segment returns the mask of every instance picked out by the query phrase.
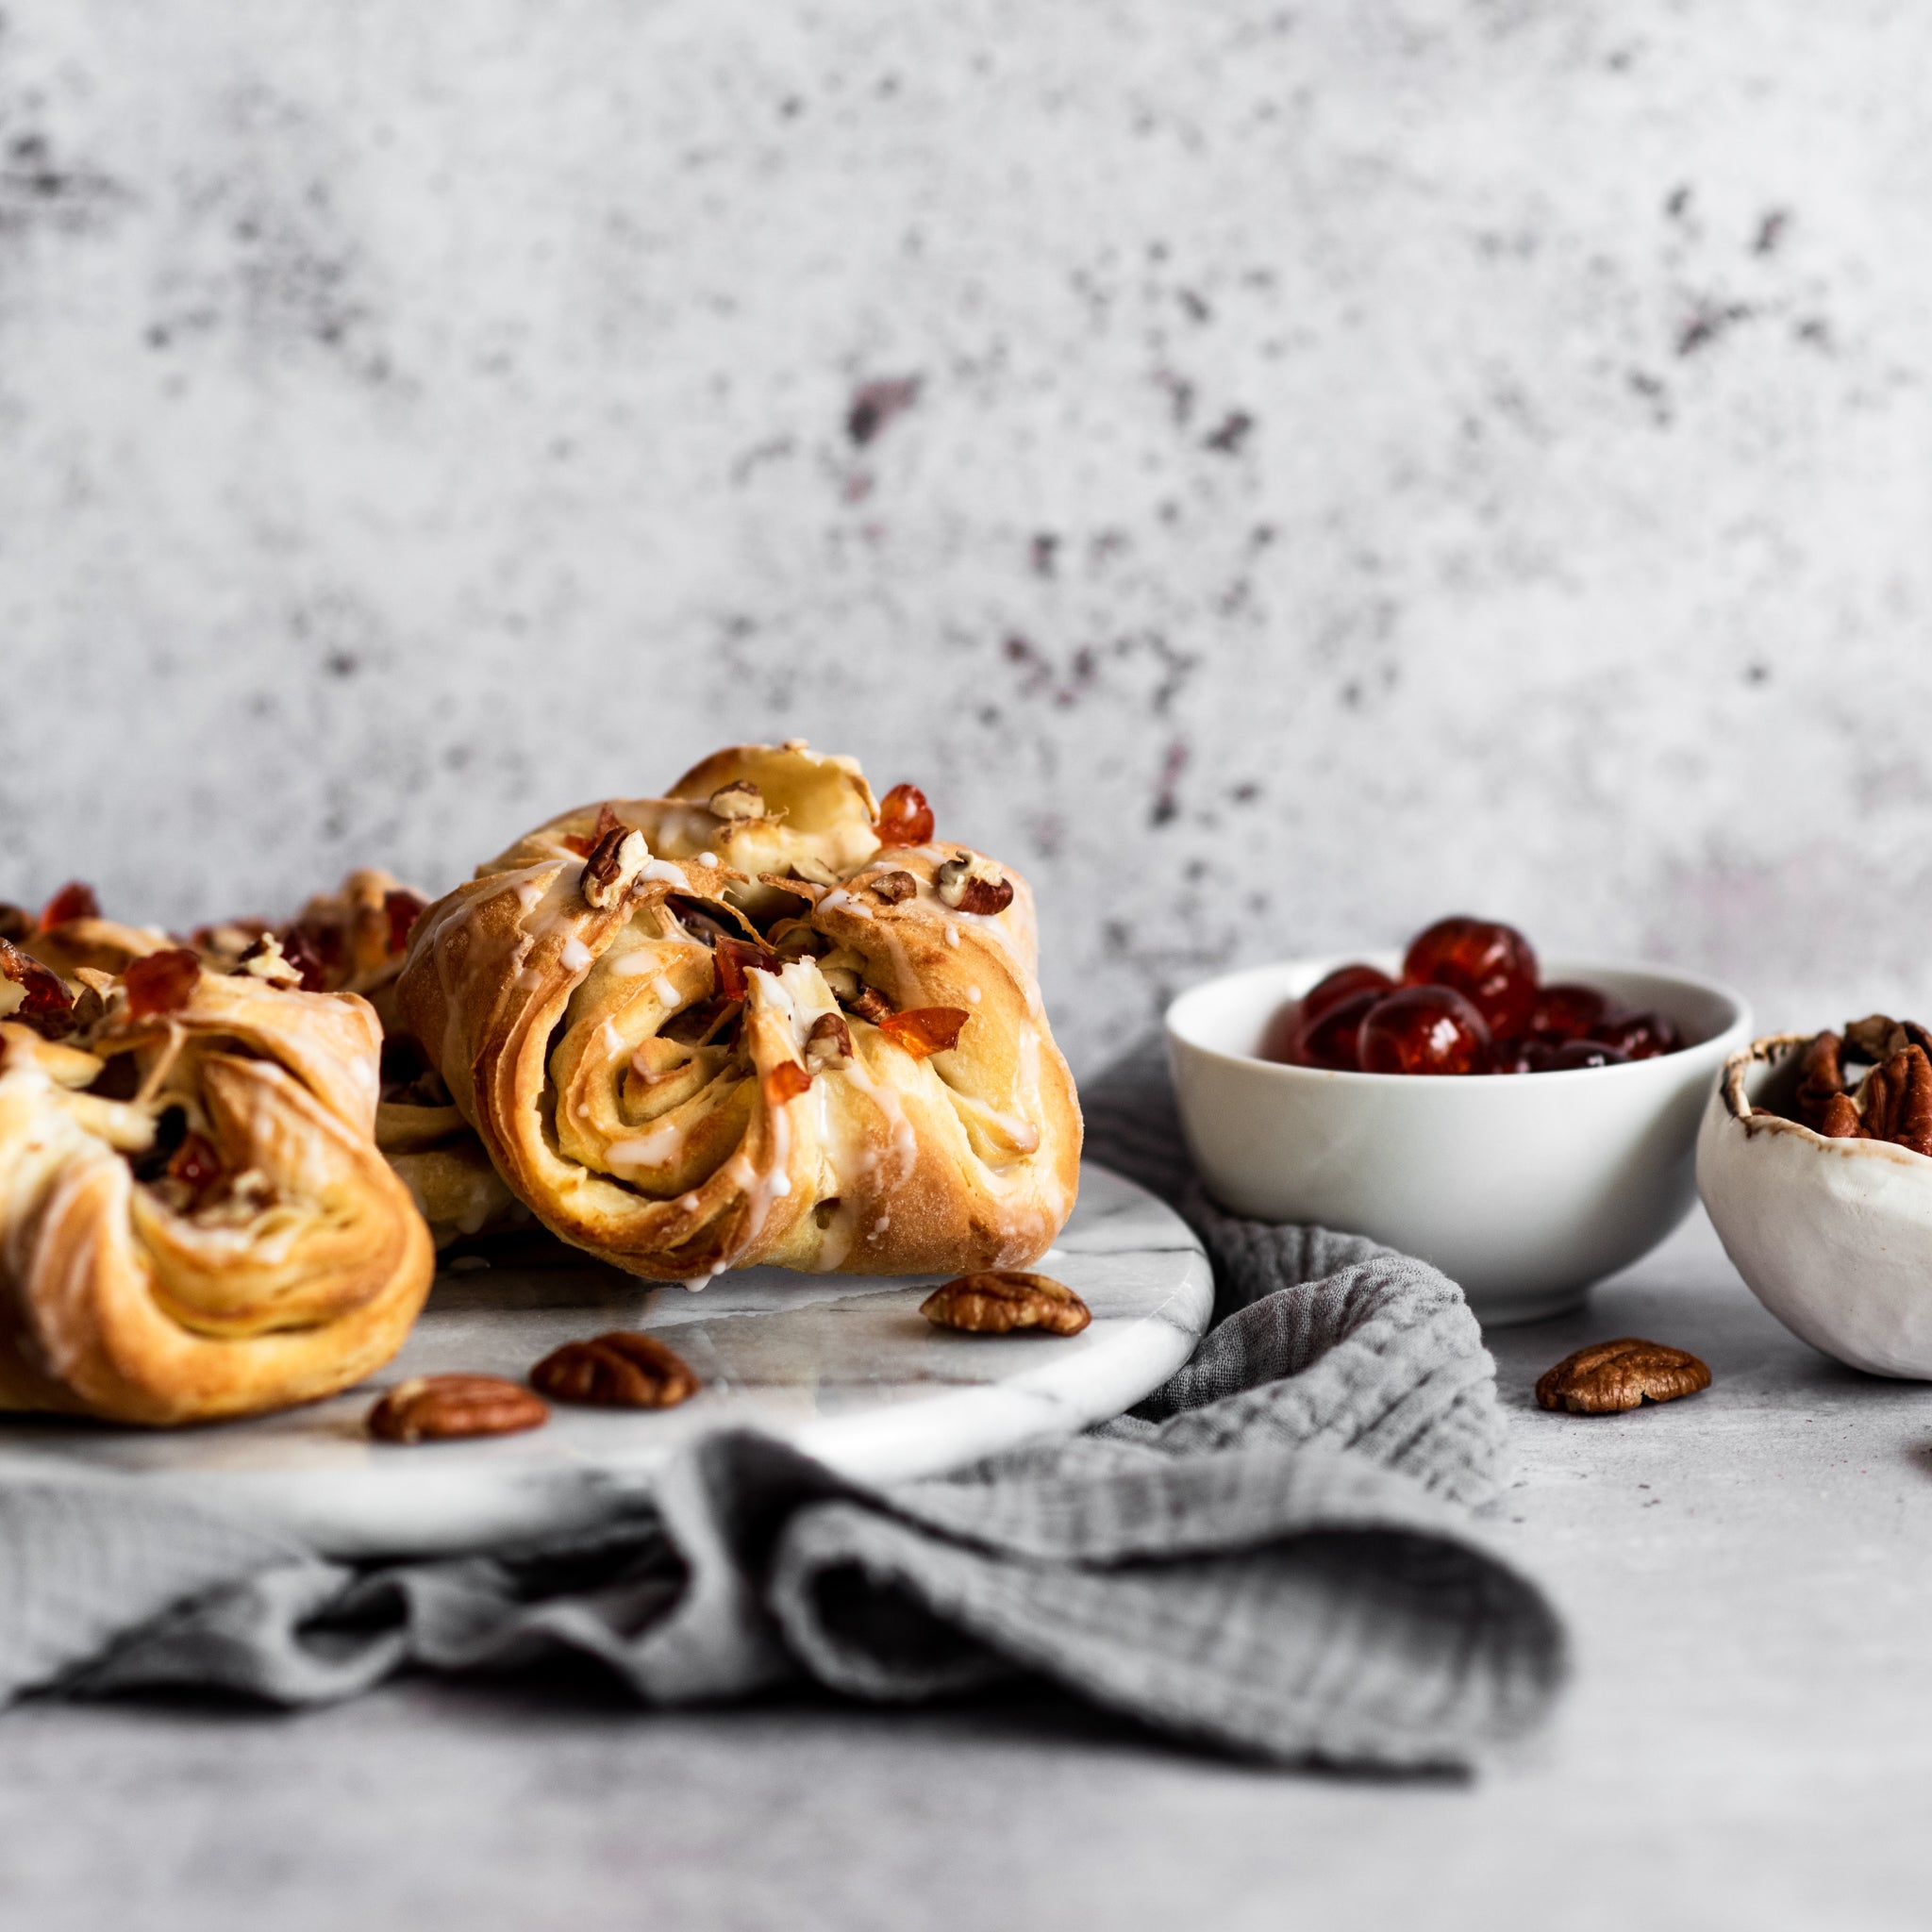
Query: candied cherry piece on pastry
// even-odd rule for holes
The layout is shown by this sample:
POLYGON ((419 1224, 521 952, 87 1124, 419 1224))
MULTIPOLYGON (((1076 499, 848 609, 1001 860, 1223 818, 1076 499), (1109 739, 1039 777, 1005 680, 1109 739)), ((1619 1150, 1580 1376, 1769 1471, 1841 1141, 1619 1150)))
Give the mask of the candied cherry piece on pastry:
POLYGON ((1509 1038, 1525 1030, 1537 992, 1538 968, 1535 953, 1524 936, 1508 925, 1466 916, 1456 916, 1437 922, 1412 940, 1404 961, 1402 978, 1404 986, 1444 985, 1464 995, 1476 1008, 1492 1037, 1509 1038))
POLYGON ((39 914, 38 924, 42 931, 73 920, 100 917, 100 906, 92 887, 82 881, 71 881, 57 891, 39 914))
POLYGON ((173 948, 143 956, 129 962, 124 976, 127 993, 127 1010, 131 1018, 139 1019, 175 1011, 186 1006, 196 986, 202 970, 199 957, 188 948, 173 948))
POLYGON ((1374 1002, 1360 1023, 1357 1048, 1361 1071, 1385 1074, 1457 1075, 1489 1073, 1492 1063, 1491 1039, 1479 1009, 1456 989, 1439 984, 1405 987, 1374 1002))
POLYGON ((1679 1051, 1684 1043, 1676 1026, 1667 1016, 1654 1009, 1608 1018, 1593 1029, 1589 1038, 1596 1043, 1615 1048, 1626 1058, 1634 1060, 1658 1057, 1679 1051))
POLYGON ((387 944, 390 955, 400 955, 407 951, 409 936, 415 923, 426 907, 426 902, 419 895, 406 889, 394 889, 384 893, 383 909, 387 922, 387 944))
POLYGON ((1622 1009, 1611 996, 1600 989, 1580 983, 1554 983, 1539 987, 1530 1013, 1527 1032, 1557 1042, 1592 1037, 1603 1023, 1621 1014, 1622 1009))
POLYGON ((15 1006, 0 1000, 7 1012, 47 1038, 60 1038, 75 1029, 75 1004, 64 984, 51 969, 0 937, 0 981, 9 982, 22 990, 15 1006))
POLYGON ((892 787, 880 802, 876 831, 881 847, 915 846, 924 844, 932 839, 935 828, 934 815, 923 791, 907 782, 892 787))

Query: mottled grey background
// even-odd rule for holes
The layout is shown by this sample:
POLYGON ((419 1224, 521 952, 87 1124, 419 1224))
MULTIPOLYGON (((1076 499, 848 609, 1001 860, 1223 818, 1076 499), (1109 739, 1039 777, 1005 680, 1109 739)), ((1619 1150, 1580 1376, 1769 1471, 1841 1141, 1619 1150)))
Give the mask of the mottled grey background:
POLYGON ((717 741, 800 733, 929 791, 942 828, 1018 862, 1041 891, 1049 995, 1075 1063, 1086 1068, 1175 986, 1230 963, 1396 938, 1452 907, 1517 918, 1545 948, 1679 960, 1741 982, 1768 1018, 1820 1021, 1876 1003, 1932 1009, 1924 905, 1932 872, 1932 12, 1857 1, 1200 5, 1147 0, 806 6, 795 0, 0 1, 0 896, 31 901, 78 873, 122 913, 165 921, 284 908, 358 861, 439 887, 555 808, 659 785, 717 741))

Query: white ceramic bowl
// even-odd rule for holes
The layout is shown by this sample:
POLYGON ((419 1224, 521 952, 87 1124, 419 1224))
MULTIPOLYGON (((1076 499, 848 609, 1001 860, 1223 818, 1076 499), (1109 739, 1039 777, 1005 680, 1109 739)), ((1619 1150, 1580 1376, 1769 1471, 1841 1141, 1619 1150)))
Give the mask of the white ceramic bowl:
POLYGON ((1165 1016, 1169 1051, 1190 1150, 1209 1191, 1231 1211, 1271 1222, 1307 1222, 1362 1233, 1432 1261, 1459 1283, 1481 1319, 1499 1324, 1539 1319, 1577 1304, 1590 1284, 1641 1257, 1674 1229, 1695 1199, 1692 1156, 1700 1112, 1726 1058, 1750 1039, 1747 1008, 1730 989, 1688 975, 1573 960, 1544 962, 1544 981, 1589 981, 1636 1008, 1663 1010, 1692 1043, 1678 1053, 1616 1067, 1524 1075, 1462 1077, 1374 1074, 1290 1067, 1254 1057, 1269 1017, 1337 967, 1357 958, 1394 973, 1394 956, 1365 953, 1258 967, 1214 979, 1179 995, 1165 1016))
POLYGON ((1856 1368, 1892 1377, 1932 1379, 1932 1159, 1886 1141, 1828 1139, 1756 1106, 1789 1104, 1804 1034, 1761 1039, 1730 1058, 1706 1109, 1697 1147, 1698 1186, 1728 1255, 1758 1299, 1790 1329, 1818 1349, 1856 1368))

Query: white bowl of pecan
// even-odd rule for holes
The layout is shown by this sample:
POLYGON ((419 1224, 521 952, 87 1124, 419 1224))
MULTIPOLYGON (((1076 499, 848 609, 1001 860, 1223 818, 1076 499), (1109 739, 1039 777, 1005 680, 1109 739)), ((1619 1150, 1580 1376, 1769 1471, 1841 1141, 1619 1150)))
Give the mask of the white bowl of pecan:
POLYGON ((1675 1228, 1695 1200, 1693 1153, 1700 1113, 1726 1058, 1750 1039, 1748 1011, 1729 988, 1690 974, 1572 961, 1540 966, 1521 936, 1501 928, 1534 988, 1574 1007, 1585 991, 1599 996, 1626 1041, 1645 1030, 1664 1040, 1637 1058, 1574 1051, 1541 1056, 1513 1051, 1529 1018, 1497 1007, 1491 981, 1456 980, 1489 1015, 1494 1039, 1473 1061, 1452 1053, 1453 1071, 1366 1071, 1272 1058, 1297 1007, 1327 1023, 1316 997, 1324 988, 1372 970, 1408 1006, 1432 926, 1403 959, 1374 954, 1282 962, 1224 975, 1180 994, 1166 1014, 1169 1051, 1188 1144, 1208 1191, 1233 1212, 1270 1222, 1313 1224, 1363 1234, 1433 1262, 1461 1285, 1479 1318, 1499 1325, 1541 1319, 1577 1305, 1591 1284, 1639 1258, 1675 1228))
POLYGON ((1885 1376, 1932 1380, 1932 1034, 1915 1023, 1874 1016, 1837 1032, 1765 1037, 1729 1058, 1699 1131, 1698 1185, 1726 1251, 1754 1293, 1792 1333, 1849 1366, 1885 1376))

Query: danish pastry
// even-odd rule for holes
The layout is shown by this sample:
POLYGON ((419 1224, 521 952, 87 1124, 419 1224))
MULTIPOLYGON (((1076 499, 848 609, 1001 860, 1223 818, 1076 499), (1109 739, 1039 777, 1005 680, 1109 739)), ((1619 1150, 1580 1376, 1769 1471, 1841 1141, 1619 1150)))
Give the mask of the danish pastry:
POLYGON ((1023 878, 965 847, 937 841, 924 799, 902 786, 878 806, 856 762, 792 742, 726 749, 704 760, 658 799, 610 801, 565 814, 525 837, 418 920, 396 993, 399 1011, 514 1193, 557 1235, 641 1276, 691 1281, 761 1261, 811 1271, 952 1273, 1024 1266, 1041 1257, 1065 1221, 1076 1190, 1081 1127, 1074 1090, 1039 998, 1032 898, 1023 878))
POLYGON ((422 1218, 374 1141, 381 1034, 373 1008, 358 994, 308 993, 273 941, 232 975, 217 974, 185 947, 144 952, 116 973, 78 966, 71 984, 6 940, 0 945, 0 1410, 52 1410, 147 1424, 175 1424, 258 1412, 329 1394, 357 1381, 394 1355, 423 1304, 434 1270, 433 1246, 422 1218))

